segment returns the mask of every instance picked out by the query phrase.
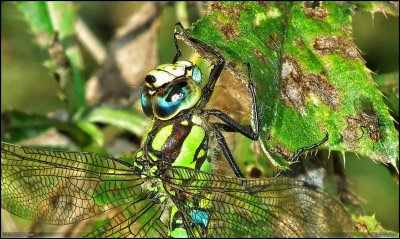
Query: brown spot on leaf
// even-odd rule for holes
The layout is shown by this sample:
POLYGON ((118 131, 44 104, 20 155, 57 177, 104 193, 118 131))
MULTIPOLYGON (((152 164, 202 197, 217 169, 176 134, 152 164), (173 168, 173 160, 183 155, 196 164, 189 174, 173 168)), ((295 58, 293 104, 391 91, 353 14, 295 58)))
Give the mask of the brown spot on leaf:
POLYGON ((318 75, 310 73, 304 73, 299 64, 299 63, 292 58, 285 56, 283 60, 280 79, 280 90, 281 97, 286 106, 295 106, 303 116, 305 114, 304 109, 306 102, 306 97, 312 94, 319 96, 324 102, 326 104, 335 110, 340 106, 340 102, 338 94, 333 86, 329 82, 325 74, 318 75))
POLYGON ((258 48, 255 48, 254 47, 253 52, 260 61, 262 64, 266 64, 267 62, 267 61, 266 57, 265 57, 263 52, 259 49, 258 48))
POLYGON ((225 38, 225 39, 230 40, 236 37, 237 37, 237 31, 235 26, 231 23, 226 23, 228 24, 216 24, 217 28, 222 32, 225 38))
POLYGON ((267 48, 272 49, 276 49, 278 46, 278 37, 277 33, 272 33, 270 37, 268 39, 265 44, 267 48))
POLYGON ((351 116, 350 116, 346 118, 346 127, 342 133, 341 135, 343 140, 350 150, 355 150, 356 146, 357 143, 360 137, 358 134, 359 125, 358 124, 357 120, 355 120, 355 117, 351 116))
POLYGON ((210 5, 210 10, 214 12, 218 12, 225 17, 228 17, 234 19, 232 20, 237 20, 239 19, 241 15, 240 12, 243 11, 248 10, 248 6, 244 4, 231 5, 227 5, 220 2, 216 2, 210 5))
POLYGON ((279 9, 283 12, 287 12, 287 4, 283 2, 278 2, 278 5, 277 5, 279 9))
POLYGON ((305 1, 302 8, 305 14, 309 17, 315 20, 321 21, 325 19, 329 14, 329 13, 323 6, 322 8, 322 3, 318 1, 305 1))
POLYGON ((313 48, 317 51, 317 53, 321 55, 325 55, 335 53, 342 55, 345 59, 361 59, 361 57, 359 53, 357 48, 353 42, 351 38, 342 36, 331 36, 327 37, 317 37, 314 42, 313 48))

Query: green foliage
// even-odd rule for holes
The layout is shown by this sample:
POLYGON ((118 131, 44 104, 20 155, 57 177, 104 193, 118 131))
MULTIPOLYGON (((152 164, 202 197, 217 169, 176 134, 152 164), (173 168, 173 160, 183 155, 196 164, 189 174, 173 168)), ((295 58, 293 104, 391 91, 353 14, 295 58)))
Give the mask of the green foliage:
MULTIPOLYGON (((397 168, 398 156, 398 137, 391 117, 379 91, 372 79, 371 75, 351 38, 351 21, 354 10, 352 5, 345 3, 324 2, 320 5, 298 2, 223 2, 212 4, 207 15, 194 24, 190 32, 191 36, 211 45, 223 54, 228 59, 227 66, 235 75, 244 76, 243 62, 251 62, 260 110, 261 140, 264 148, 288 157, 299 148, 314 144, 322 140, 325 132, 329 132, 329 141, 323 145, 327 149, 345 152, 354 152, 385 164, 391 164, 397 168), (382 137, 378 143, 373 141, 367 132, 363 135, 359 119, 361 113, 357 102, 366 97, 371 102, 376 116, 379 120, 382 137)), ((286 168, 288 164, 286 160, 274 156, 276 166, 286 168)), ((212 60, 207 54, 197 49, 201 55, 212 60)))
POLYGON ((75 32, 75 8, 72 2, 17 2, 17 5, 23 14, 33 33, 35 35, 36 41, 41 48, 48 49, 50 57, 52 61, 50 68, 54 71, 56 78, 59 82, 62 89, 65 93, 68 100, 67 102, 71 112, 85 109, 86 105, 84 90, 83 63, 81 53, 74 40, 75 32))
POLYGON ((75 31, 76 9, 75 5, 71 2, 17 2, 18 9, 20 10, 30 27, 35 38, 35 42, 42 48, 48 50, 48 58, 45 63, 54 75, 62 92, 61 98, 64 100, 68 107, 68 111, 65 118, 59 116, 64 114, 57 112, 51 117, 15 111, 11 111, 3 112, 3 116, 6 121, 7 130, 4 139, 10 142, 16 142, 32 138, 38 136, 51 128, 55 128, 61 132, 67 133, 72 140, 82 147, 90 145, 95 142, 99 147, 103 145, 105 140, 103 133, 95 123, 103 123, 119 127, 137 135, 142 135, 145 122, 142 114, 132 110, 121 109, 117 110, 109 107, 87 107, 84 91, 85 85, 83 71, 83 62, 81 53, 75 41, 75 31))

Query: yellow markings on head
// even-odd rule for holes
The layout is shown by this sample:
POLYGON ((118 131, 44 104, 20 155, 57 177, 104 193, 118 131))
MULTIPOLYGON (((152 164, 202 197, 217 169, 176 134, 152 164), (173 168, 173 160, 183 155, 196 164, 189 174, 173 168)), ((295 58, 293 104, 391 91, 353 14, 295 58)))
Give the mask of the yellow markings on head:
MULTIPOLYGON (((158 88, 167 83, 169 83, 173 81, 177 76, 168 72, 156 69, 156 70, 151 71, 147 74, 153 76, 154 76, 155 80, 156 80, 154 83, 150 84, 145 83, 147 84, 145 85, 152 89, 154 88, 158 88)), ((182 73, 184 73, 184 68, 183 71, 182 73)))
POLYGON ((179 61, 173 64, 164 64, 157 67, 157 69, 151 71, 147 74, 152 76, 155 78, 155 82, 151 84, 146 83, 146 85, 150 88, 154 88, 152 87, 158 88, 167 83, 171 82, 178 77, 185 76, 187 75, 184 75, 189 73, 187 72, 186 71, 187 67, 192 67, 193 65, 194 64, 188 61, 179 61))
POLYGON ((181 122, 181 125, 183 125, 187 126, 188 125, 188 121, 186 120, 185 120, 181 122))
POLYGON ((173 124, 165 126, 155 135, 155 136, 152 143, 152 147, 154 150, 161 151, 163 146, 168 138, 171 134, 172 132, 173 124))

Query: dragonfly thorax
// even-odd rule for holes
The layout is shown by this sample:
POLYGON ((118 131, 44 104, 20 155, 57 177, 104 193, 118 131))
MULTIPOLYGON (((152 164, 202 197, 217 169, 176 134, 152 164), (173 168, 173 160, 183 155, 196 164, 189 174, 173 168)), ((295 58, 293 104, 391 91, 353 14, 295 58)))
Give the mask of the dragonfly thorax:
POLYGON ((142 166, 145 171, 149 171, 150 174, 156 174, 158 170, 167 168, 173 166, 180 166, 200 170, 206 172, 212 172, 212 166, 208 154, 208 144, 210 136, 208 128, 201 116, 194 114, 189 114, 166 121, 155 120, 149 128, 148 132, 142 142, 141 148, 136 154, 136 162, 142 166))
POLYGON ((145 78, 145 86, 142 93, 141 102, 143 110, 147 116, 156 118, 162 120, 167 120, 174 117, 183 110, 191 108, 197 104, 201 96, 201 83, 202 77, 200 69, 195 65, 188 61, 179 61, 173 64, 164 64, 159 66, 154 70, 150 71, 145 78))

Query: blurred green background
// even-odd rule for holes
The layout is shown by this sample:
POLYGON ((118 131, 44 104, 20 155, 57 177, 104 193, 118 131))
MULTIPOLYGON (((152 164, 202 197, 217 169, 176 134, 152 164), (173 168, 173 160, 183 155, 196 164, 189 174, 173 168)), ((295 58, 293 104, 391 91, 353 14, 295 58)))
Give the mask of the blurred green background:
MULTIPOLYGON (((1 67, 1 111, 16 109, 26 112, 39 113, 43 114, 66 106, 57 98, 58 87, 56 82, 43 63, 48 53, 42 50, 34 43, 27 24, 14 4, 9 2, 2 2, 1 14, 1 67)), ((399 187, 386 167, 382 165, 363 158, 358 159, 355 155, 346 154, 346 172, 355 193, 361 197, 365 211, 369 214, 376 214, 377 219, 387 229, 399 232, 399 187)), ((378 13, 372 18, 371 14, 357 13, 354 17, 353 23, 354 41, 361 51, 369 69, 378 74, 398 72, 399 58, 399 19, 378 13)), ((77 2, 78 14, 105 46, 110 41, 115 32, 115 29, 122 25, 143 3, 135 2, 102 2, 98 3, 84 2, 77 2)), ((170 62, 175 53, 172 37, 173 26, 177 20, 175 6, 166 4, 162 8, 162 17, 160 22, 158 46, 159 63, 170 62)), ((85 67, 85 75, 88 79, 98 67, 97 63, 84 51, 85 67)), ((189 23, 194 21, 200 16, 195 6, 189 3, 188 7, 189 23)))

